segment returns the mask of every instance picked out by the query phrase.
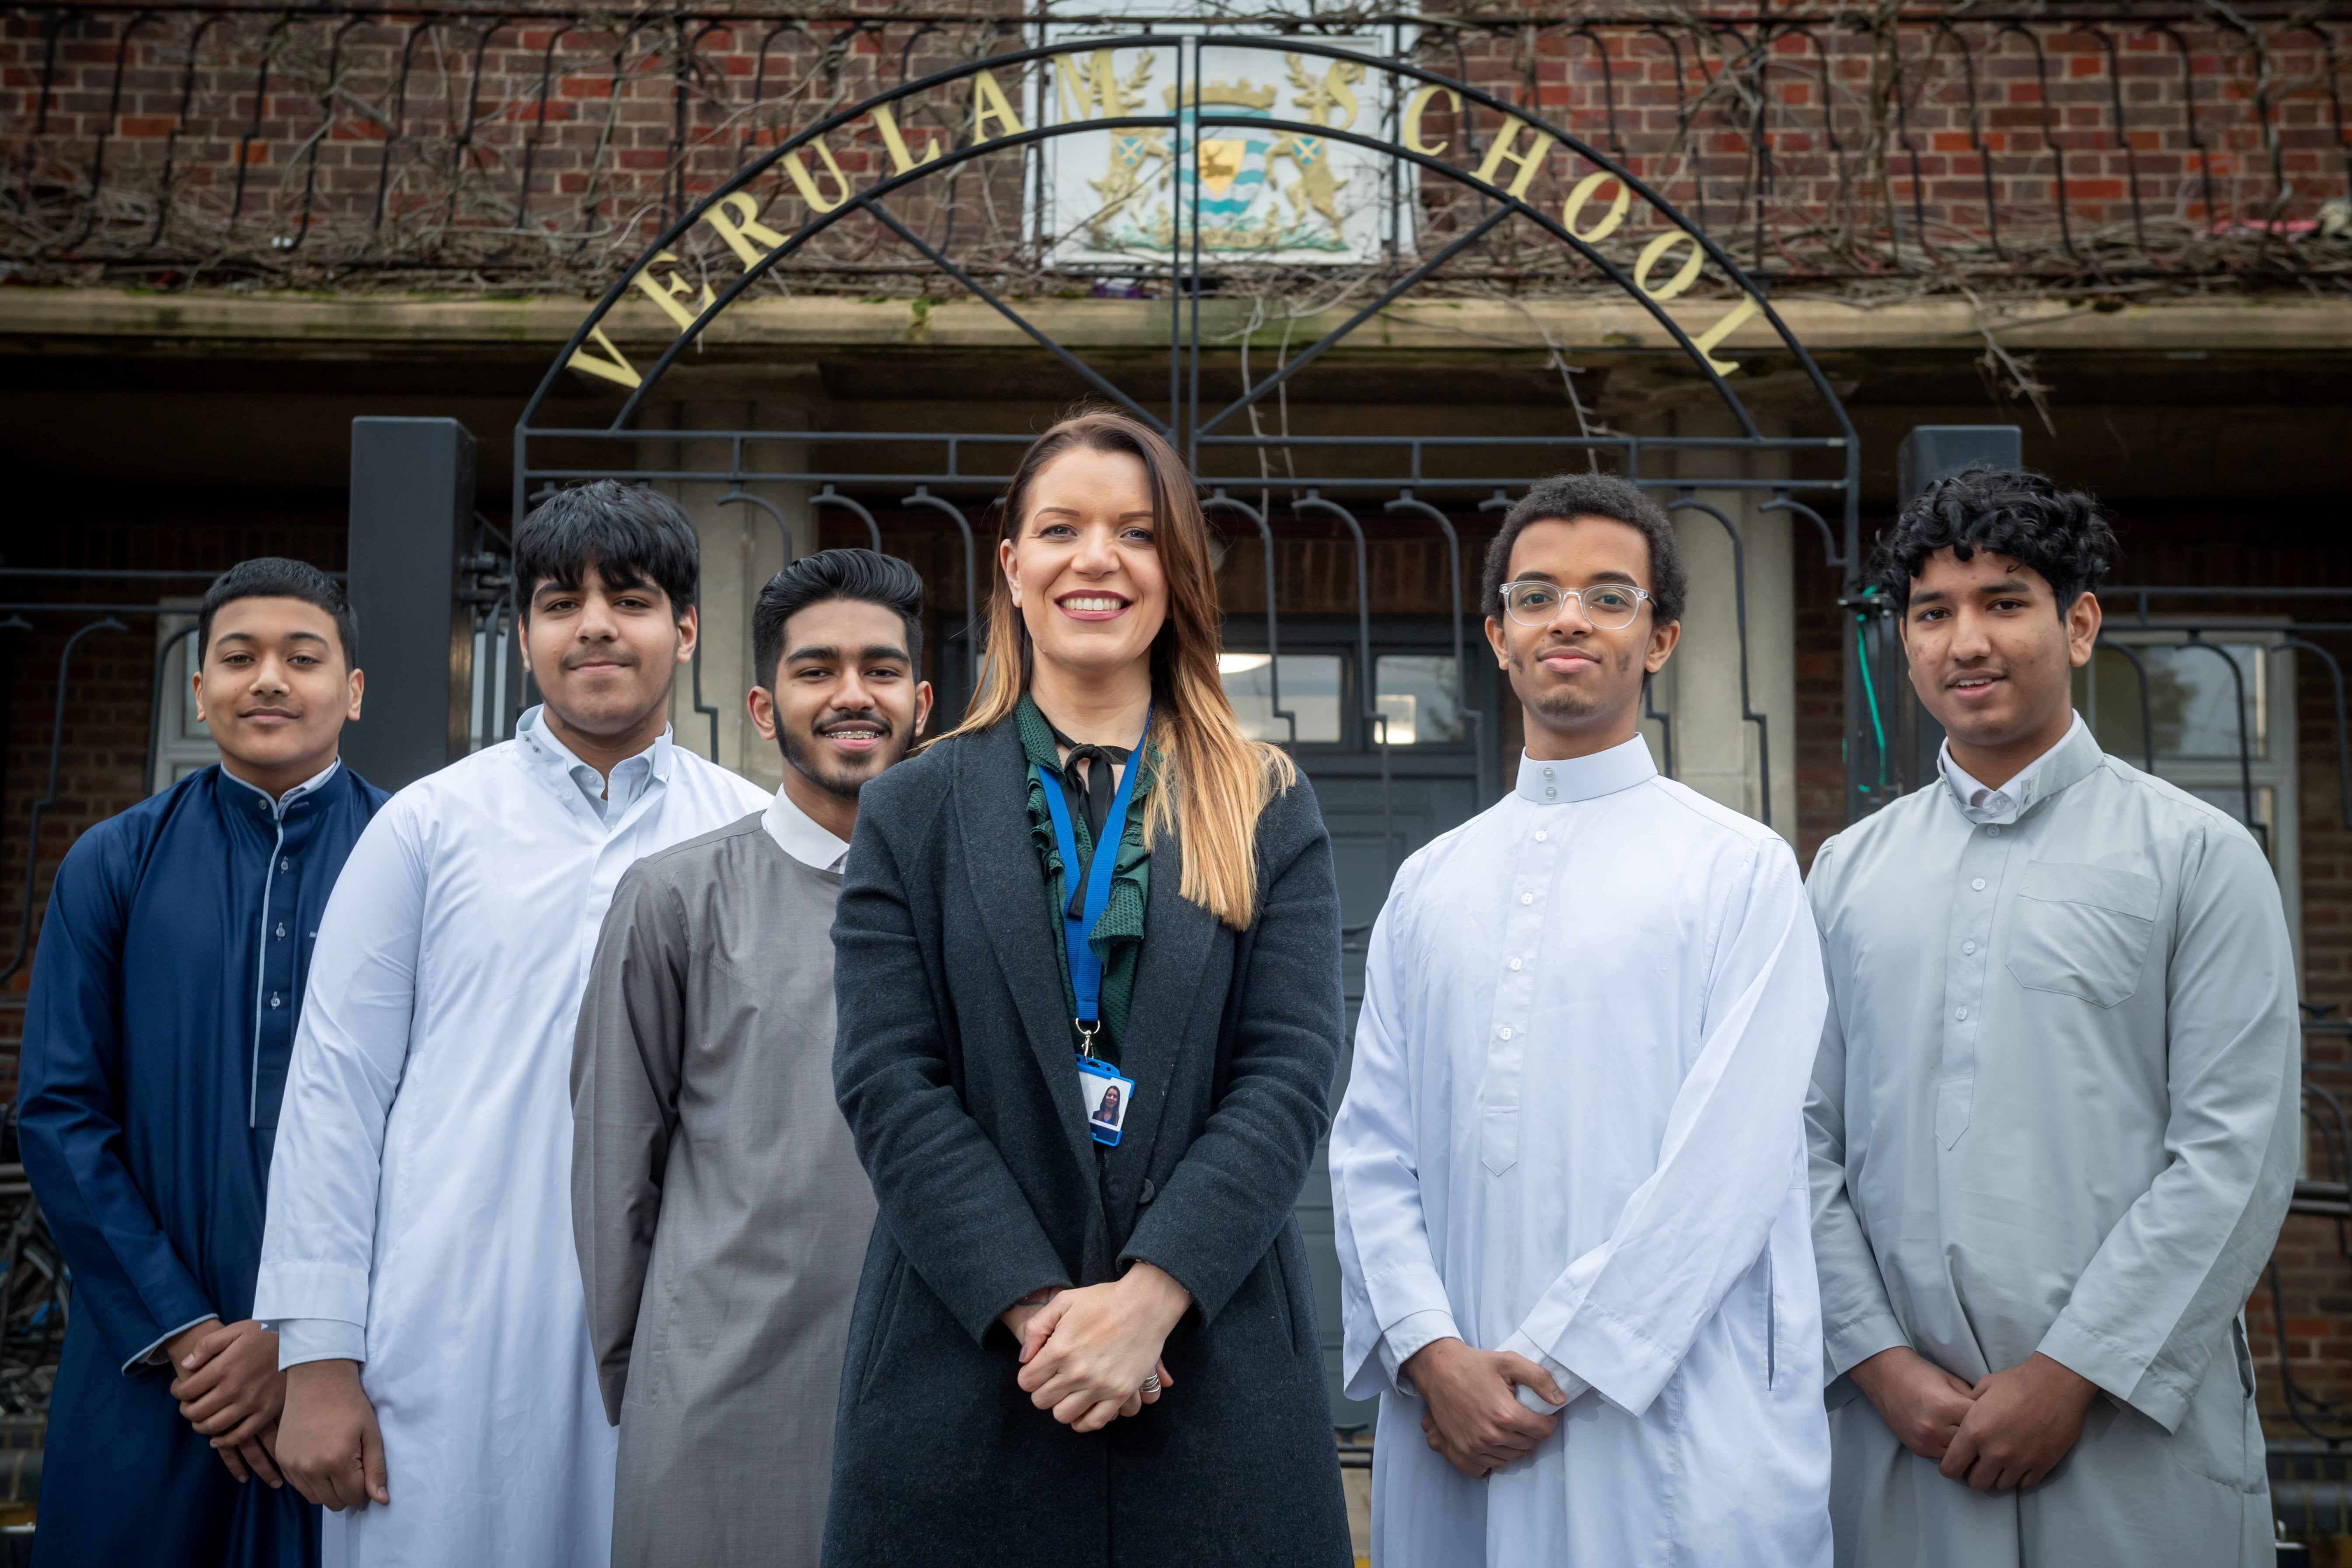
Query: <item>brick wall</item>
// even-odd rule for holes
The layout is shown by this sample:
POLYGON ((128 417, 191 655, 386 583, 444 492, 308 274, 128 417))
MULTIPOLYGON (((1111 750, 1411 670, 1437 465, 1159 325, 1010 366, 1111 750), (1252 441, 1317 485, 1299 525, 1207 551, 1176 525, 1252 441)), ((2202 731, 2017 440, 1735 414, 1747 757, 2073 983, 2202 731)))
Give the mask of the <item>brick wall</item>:
MULTIPOLYGON (((502 278, 601 283, 676 213, 779 138, 884 88, 1022 45, 1013 5, 921 14, 852 5, 815 17, 761 4, 725 16, 453 15, 67 6, 0 17, 0 156, 16 196, 0 211, 0 248, 24 273, 72 282, 113 273, 164 280, 259 275, 333 287, 458 268, 457 288, 502 278)), ((2348 191, 2334 107, 2345 66, 2309 28, 2132 17, 2009 26, 1963 16, 1857 26, 1855 13, 1780 6, 1770 23, 1638 12, 1556 21, 1506 8, 1421 31, 1412 58, 1543 114, 1631 167, 1753 268, 1786 277, 1867 278, 1895 272, 2033 268, 2111 284, 2148 280, 2147 269, 2273 273, 2352 263, 2352 245, 2316 234, 2323 203, 2348 191)), ((970 264, 1037 279, 1021 222, 1020 171, 1000 159, 908 193, 902 216, 970 264)), ((929 293, 944 285, 922 256, 858 216, 814 251, 835 279, 929 293)), ((1528 288, 1599 279, 1533 230, 1508 229, 1454 271, 1528 288)), ((961 82, 907 101, 898 117, 916 146, 970 138, 971 88, 961 82)), ((1482 109, 1464 135, 1441 95, 1423 129, 1456 168, 1475 168, 1500 123, 1482 109)), ((826 140, 843 172, 860 186, 889 164, 877 125, 861 119, 826 140)), ((1426 235, 1442 240, 1464 198, 1458 184, 1422 174, 1426 235)), ((780 171, 756 187, 772 225, 788 232, 808 207, 780 171)), ((1549 213, 1587 166, 1555 149, 1529 197, 1549 213)), ((1016 107, 1019 67, 999 68, 1016 107)), ((1639 218, 1610 247, 1638 247, 1639 218)))

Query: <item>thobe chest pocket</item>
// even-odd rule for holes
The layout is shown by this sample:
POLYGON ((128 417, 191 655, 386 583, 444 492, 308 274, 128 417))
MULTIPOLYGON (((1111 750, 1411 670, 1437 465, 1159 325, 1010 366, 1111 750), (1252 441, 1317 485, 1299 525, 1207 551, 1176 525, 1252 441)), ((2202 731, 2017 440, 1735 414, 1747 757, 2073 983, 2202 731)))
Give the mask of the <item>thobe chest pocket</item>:
POLYGON ((2007 967, 2017 983, 2027 989, 2060 994, 2110 1009, 2131 996, 2138 987, 2158 910, 2161 890, 2157 879, 2116 868, 2036 861, 2027 866, 2011 916, 2012 925, 2007 967))

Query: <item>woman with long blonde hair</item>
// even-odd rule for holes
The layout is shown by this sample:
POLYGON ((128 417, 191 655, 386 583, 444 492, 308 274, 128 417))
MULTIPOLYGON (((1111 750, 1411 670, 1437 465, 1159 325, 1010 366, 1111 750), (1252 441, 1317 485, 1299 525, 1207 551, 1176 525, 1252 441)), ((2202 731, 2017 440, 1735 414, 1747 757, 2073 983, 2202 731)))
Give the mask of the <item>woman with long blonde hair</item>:
POLYGON ((1322 1132, 1342 1043, 1338 898, 1328 837, 1311 794, 1283 753, 1245 738, 1218 679, 1218 612, 1207 531, 1189 474, 1157 432, 1120 414, 1089 411, 1053 426, 1024 454, 1004 497, 982 681, 968 718, 926 752, 866 785, 835 924, 838 1096, 879 1204, 845 1363, 824 1561, 840 1568, 880 1563, 1345 1564, 1350 1559, 1307 1262, 1292 1212, 1322 1132))

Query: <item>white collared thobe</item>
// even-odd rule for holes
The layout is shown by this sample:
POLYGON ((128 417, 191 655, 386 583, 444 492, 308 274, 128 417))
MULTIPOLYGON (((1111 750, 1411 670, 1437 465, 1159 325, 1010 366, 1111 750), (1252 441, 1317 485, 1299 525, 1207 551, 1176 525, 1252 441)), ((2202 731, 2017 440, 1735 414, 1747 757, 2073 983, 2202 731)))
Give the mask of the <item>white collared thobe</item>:
POLYGON ((1819 1311, 1808 1223, 1801 1105, 1824 1008, 1817 943, 1791 851, 1772 831, 1658 775, 1640 739, 1585 759, 1521 763, 1515 794, 1408 859, 1374 928, 1349 1088, 1333 1125, 1330 1152, 1350 1397, 1381 1396, 1372 1494, 1373 1562, 1386 1568, 1741 1564, 1745 1568, 1821 1568, 1830 1561, 1828 1432, 1819 1391, 1819 1311), (1556 1431, 1528 1458, 1482 1480, 1464 1477, 1424 1444, 1421 1403, 1397 1369, 1422 1344, 1445 1336, 1538 1360, 1571 1396, 1556 1431))
POLYGON ((639 857, 759 811, 767 792, 673 745, 667 731, 649 752, 616 766, 600 813, 533 709, 517 735, 406 787, 378 813, 348 860, 320 925, 276 1142, 254 1316, 299 1324, 298 1338, 322 1347, 347 1333, 362 1354, 362 1383, 382 1426, 392 1502, 325 1518, 325 1562, 438 1568, 473 1563, 606 1568, 615 1448, 598 1391, 572 1231, 570 1073, 576 1016, 603 918, 622 874, 639 857))
POLYGON ((1822 845, 1809 879, 1832 996, 1808 1108, 1834 1458, 1832 1510, 1840 1563, 1863 1568, 2250 1568, 2274 1561, 2263 1442, 2241 1310, 2273 1245, 2293 1192, 2301 1126, 2295 967, 2278 889, 2261 848, 2243 827, 2210 805, 2102 752, 2078 717, 2066 740, 2020 777, 1992 791, 1954 768, 1822 845), (2027 1492, 1979 1493, 1906 1450, 1845 1373, 1870 1356, 1904 1345, 1970 1383, 2043 1352, 2099 1386, 2075 1448, 2027 1492))

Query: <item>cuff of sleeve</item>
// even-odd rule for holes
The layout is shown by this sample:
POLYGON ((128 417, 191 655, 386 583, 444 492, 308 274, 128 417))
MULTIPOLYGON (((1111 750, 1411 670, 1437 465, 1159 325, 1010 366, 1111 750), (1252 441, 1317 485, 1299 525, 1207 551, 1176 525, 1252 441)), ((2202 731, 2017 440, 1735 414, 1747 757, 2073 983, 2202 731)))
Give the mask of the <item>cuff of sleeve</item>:
POLYGON ((1516 1333, 1500 1347, 1501 1351, 1520 1355, 1539 1366, 1550 1376, 1566 1397, 1560 1404, 1547 1402, 1532 1388, 1525 1384, 1516 1385, 1516 1396, 1522 1406, 1540 1414, 1554 1415, 1594 1386, 1539 1347, 1523 1332, 1516 1333))
POLYGON ((1874 1315, 1835 1328, 1825 1328, 1823 1377, 1825 1385, 1835 1382, 1863 1362, 1889 1349, 1910 1346, 1910 1339, 1892 1315, 1874 1315))
POLYGON ((2153 1363, 2143 1364, 2118 1345, 2063 1312, 2036 1350, 2076 1373, 2118 1401, 2144 1414, 2169 1434, 2175 1432, 2186 1413, 2194 1384, 2186 1384, 2153 1363))
POLYGON ((1418 1397, 1410 1381, 1402 1375, 1402 1368, 1418 1352, 1441 1339, 1461 1337, 1450 1312, 1443 1310, 1423 1310, 1412 1313, 1385 1331, 1375 1347, 1392 1387, 1403 1395, 1418 1397))
POLYGON ((163 1366, 167 1361, 163 1348, 171 1340, 185 1331, 218 1315, 209 1311, 167 1331, 143 1350, 125 1362, 121 1371, 127 1374, 142 1366, 163 1366))
POLYGON ((262 1321, 326 1318, 362 1326, 368 1321, 371 1289, 370 1269, 363 1267, 326 1261, 278 1262, 265 1258, 257 1279, 252 1316, 262 1321))
POLYGON ((270 1325, 278 1336, 278 1368, 282 1372, 296 1364, 331 1359, 343 1359, 364 1364, 366 1360, 365 1331, 361 1324, 330 1319, 288 1319, 270 1325))

